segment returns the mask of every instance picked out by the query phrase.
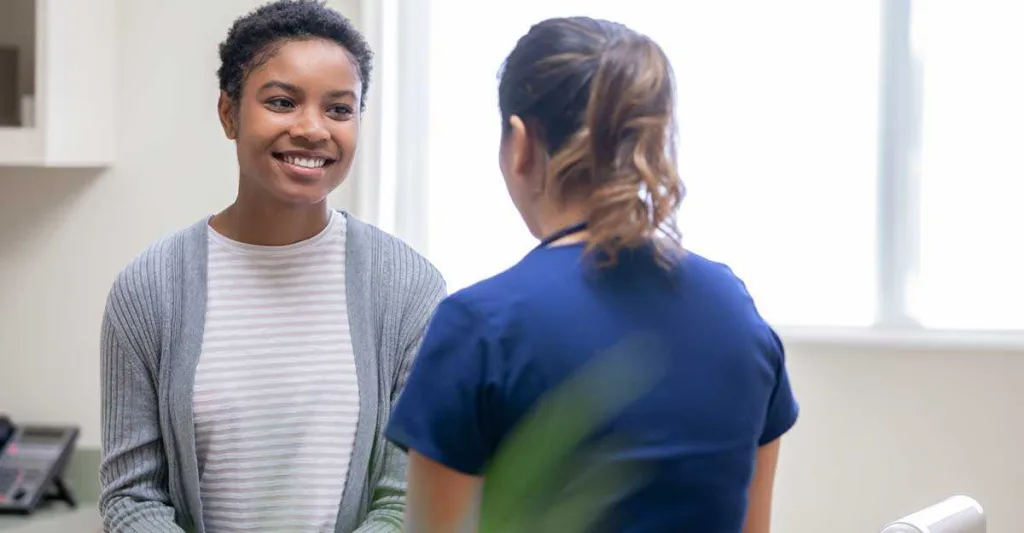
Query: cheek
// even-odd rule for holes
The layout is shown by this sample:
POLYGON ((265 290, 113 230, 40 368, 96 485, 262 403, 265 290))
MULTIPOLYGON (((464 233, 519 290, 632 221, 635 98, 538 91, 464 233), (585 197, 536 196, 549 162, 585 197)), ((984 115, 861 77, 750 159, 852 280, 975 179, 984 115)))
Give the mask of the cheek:
POLYGON ((260 149, 261 143, 257 134, 246 127, 250 122, 245 122, 244 119, 239 124, 235 140, 236 146, 237 161, 239 166, 243 173, 247 175, 251 174, 262 175, 261 165, 267 164, 261 161, 259 155, 264 151, 260 149))
POLYGON ((533 199, 527 186, 521 178, 507 173, 503 173, 505 184, 510 198, 515 207, 524 217, 528 217, 532 209, 533 199))
POLYGON ((516 193, 514 183, 514 178, 509 171, 506 151, 503 147, 499 152, 498 157, 498 165, 508 192, 515 202, 516 199, 516 193))
POLYGON ((341 158, 336 166, 347 170, 353 160, 358 147, 359 133, 359 125, 357 121, 350 121, 339 125, 332 129, 331 136, 334 144, 341 158))
POLYGON ((358 143, 359 129, 358 122, 356 120, 335 124, 330 130, 332 151, 336 151, 341 159, 332 165, 322 185, 331 190, 343 183, 351 170, 358 143))
POLYGON ((516 207, 521 210, 525 207, 525 203, 528 198, 522 177, 514 175, 511 171, 511 166, 510 162, 511 156, 507 144, 503 142, 499 150, 498 159, 499 167, 509 195, 516 207))
POLYGON ((506 153, 507 151, 504 147, 504 142, 499 149, 498 154, 498 165, 500 170, 507 180, 508 173, 507 170, 507 157, 506 153))
POLYGON ((239 155, 253 158, 259 155, 265 154, 275 138, 287 129, 273 114, 260 109, 243 108, 238 116, 236 140, 238 147, 239 155))
POLYGON ((360 128, 360 121, 356 118, 340 125, 335 132, 333 136, 341 151, 342 157, 349 159, 353 157, 357 147, 360 128))
POLYGON ((509 193, 515 198, 516 192, 516 185, 513 183, 517 181, 515 176, 511 173, 510 151, 507 144, 503 139, 498 152, 498 165, 509 193))

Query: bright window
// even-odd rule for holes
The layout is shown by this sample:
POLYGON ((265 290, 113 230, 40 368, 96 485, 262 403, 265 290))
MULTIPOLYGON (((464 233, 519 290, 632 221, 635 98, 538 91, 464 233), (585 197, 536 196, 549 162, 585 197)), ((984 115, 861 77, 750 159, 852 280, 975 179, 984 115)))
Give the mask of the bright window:
POLYGON ((913 294, 914 313, 926 327, 961 329, 1024 329, 1024 123, 1024 4, 1018 2, 974 0, 967 2, 920 2, 915 5, 914 36, 922 73, 920 252, 918 282, 913 294))
POLYGON ((681 169, 688 191, 680 222, 688 248, 728 264, 746 281, 765 314, 782 323, 868 325, 873 319, 878 38, 878 8, 873 2, 823 3, 817 0, 762 2, 659 1, 530 0, 508 3, 438 0, 431 7, 428 203, 428 253, 456 289, 509 267, 534 244, 508 198, 496 163, 500 132, 495 76, 503 59, 531 24, 549 16, 585 14, 622 22, 657 39, 673 62, 678 84, 681 169))
MULTIPOLYGON (((398 187, 415 180, 423 197, 399 202, 399 212, 410 212, 419 245, 456 290, 511 266, 535 244, 509 200, 497 164, 500 130, 496 77, 503 59, 530 25, 547 17, 580 14, 620 21, 656 39, 673 62, 678 88, 681 172, 688 191, 679 219, 687 248, 730 265, 747 284, 765 317, 777 325, 810 326, 914 325, 946 329, 1024 329, 1024 247, 1019 234, 1024 221, 1024 119, 1024 47, 1024 7, 997 0, 966 2, 899 2, 794 0, 713 2, 702 0, 521 0, 517 2, 431 0, 428 18, 408 17, 404 24, 415 24, 422 46, 405 44, 404 60, 427 73, 408 81, 399 89, 427 95, 399 111, 397 128, 415 121, 427 134, 410 140, 424 159, 414 175, 399 176, 398 187)), ((399 39, 416 32, 399 29, 399 39)))

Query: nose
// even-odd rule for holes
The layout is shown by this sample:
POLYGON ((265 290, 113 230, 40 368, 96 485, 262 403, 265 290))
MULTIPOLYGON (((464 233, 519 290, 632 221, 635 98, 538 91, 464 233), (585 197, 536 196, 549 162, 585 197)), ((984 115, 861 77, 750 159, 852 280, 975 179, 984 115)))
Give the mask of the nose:
POLYGON ((311 106, 306 108, 296 116, 296 120, 289 130, 289 135, 294 138, 301 138, 306 140, 311 143, 319 143, 328 140, 330 135, 325 123, 325 119, 317 108, 311 106))

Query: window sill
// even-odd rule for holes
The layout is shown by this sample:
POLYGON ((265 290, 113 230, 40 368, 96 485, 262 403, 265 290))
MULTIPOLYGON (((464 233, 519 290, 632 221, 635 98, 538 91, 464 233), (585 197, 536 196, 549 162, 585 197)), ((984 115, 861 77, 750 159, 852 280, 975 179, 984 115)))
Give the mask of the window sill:
POLYGON ((790 345, 907 350, 1013 352, 1024 352, 1024 331, 971 331, 912 329, 908 328, 896 329, 887 329, 879 327, 856 327, 844 328, 822 327, 779 327, 778 332, 785 344, 790 345))

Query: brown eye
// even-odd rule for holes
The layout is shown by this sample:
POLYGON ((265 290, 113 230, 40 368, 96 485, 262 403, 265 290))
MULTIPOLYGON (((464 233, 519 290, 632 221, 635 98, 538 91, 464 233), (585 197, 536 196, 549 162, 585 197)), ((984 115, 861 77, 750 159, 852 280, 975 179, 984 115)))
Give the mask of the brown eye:
POLYGON ((284 111, 289 110, 295 107, 294 103, 289 100, 285 98, 274 98, 267 101, 266 105, 273 110, 284 111))
POLYGON ((343 119, 350 117, 354 113, 351 107, 347 105, 340 104, 338 105, 330 106, 328 109, 328 114, 333 117, 343 119))

